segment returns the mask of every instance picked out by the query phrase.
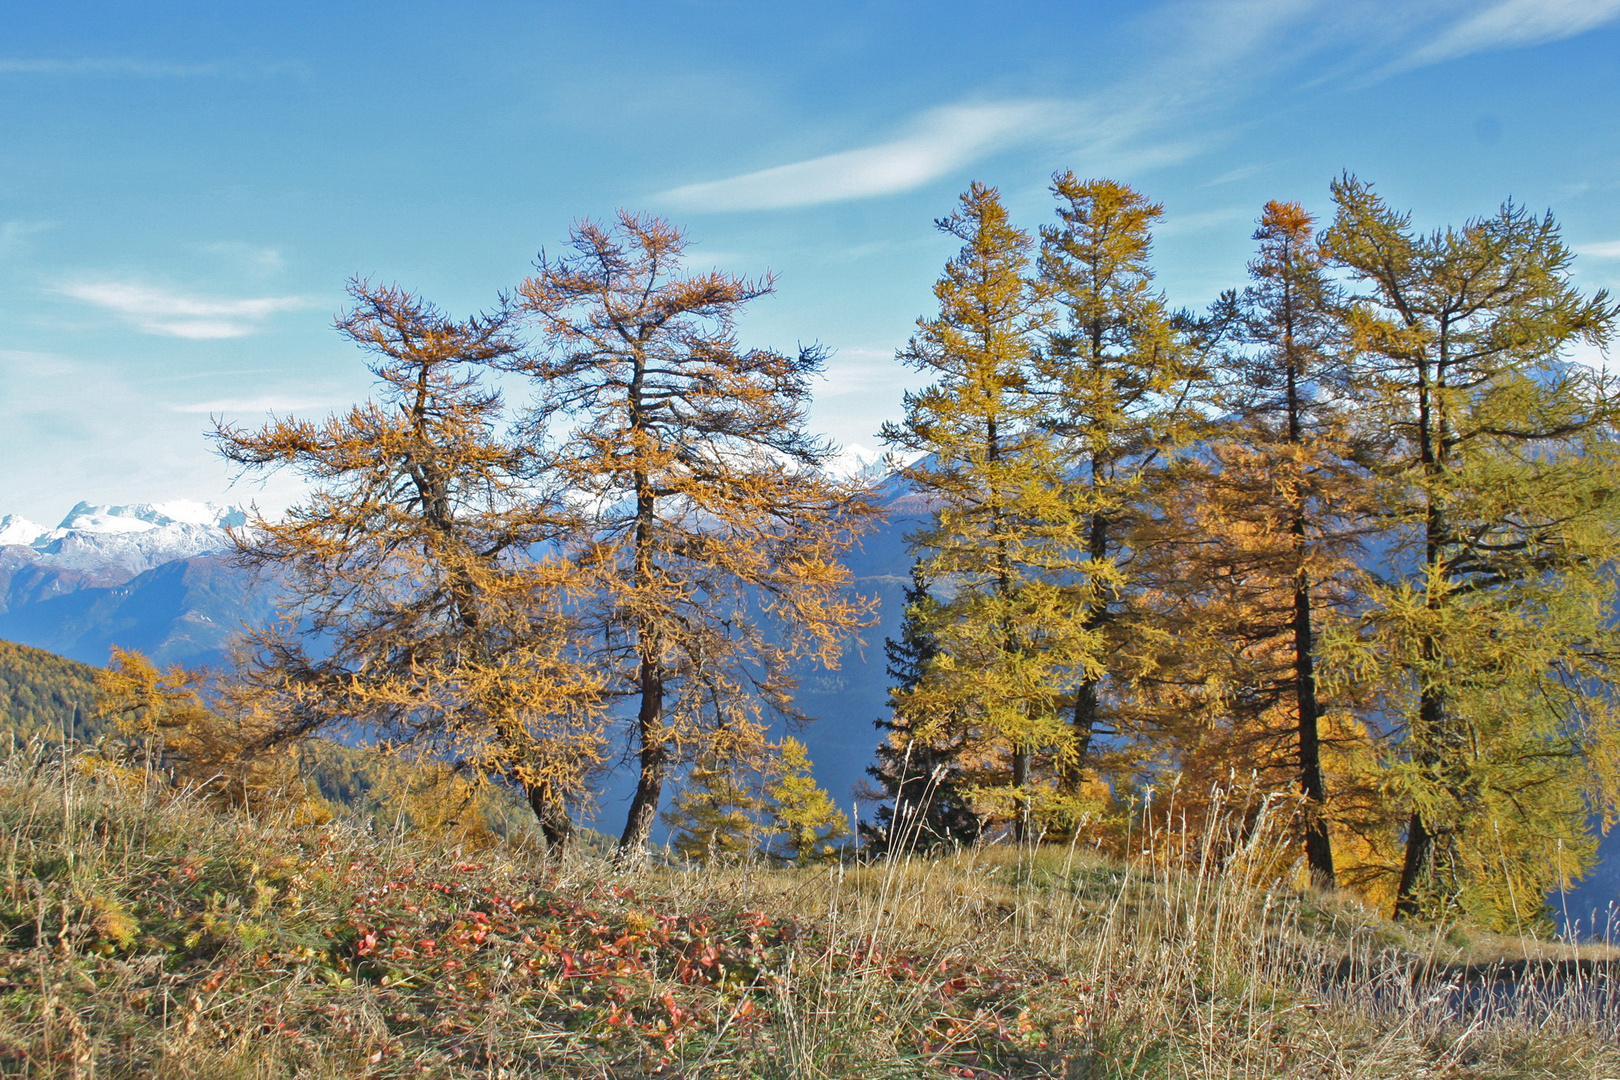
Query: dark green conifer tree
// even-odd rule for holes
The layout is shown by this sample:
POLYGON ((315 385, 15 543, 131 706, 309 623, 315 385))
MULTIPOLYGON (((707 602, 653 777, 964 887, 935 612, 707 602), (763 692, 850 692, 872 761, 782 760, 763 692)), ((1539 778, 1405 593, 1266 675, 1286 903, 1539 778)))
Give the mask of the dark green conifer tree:
POLYGON ((930 625, 938 612, 938 602, 930 592, 918 566, 913 565, 911 582, 905 592, 905 616, 897 637, 886 639, 887 672, 891 680, 890 717, 874 722, 887 736, 876 752, 877 762, 866 770, 889 803, 879 807, 874 824, 861 823, 860 832, 868 850, 879 854, 929 850, 946 845, 971 844, 980 835, 981 823, 968 801, 960 759, 965 735, 947 722, 928 738, 918 737, 904 707, 908 692, 919 684, 940 647, 930 625))

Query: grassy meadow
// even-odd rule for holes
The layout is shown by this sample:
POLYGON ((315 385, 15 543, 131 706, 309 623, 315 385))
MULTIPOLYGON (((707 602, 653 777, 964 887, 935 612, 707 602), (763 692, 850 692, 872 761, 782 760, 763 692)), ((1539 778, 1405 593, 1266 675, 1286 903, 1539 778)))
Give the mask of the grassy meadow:
POLYGON ((983 847, 938 860, 902 859, 807 869, 656 867, 628 873, 584 854, 557 862, 519 836, 470 844, 428 839, 369 817, 226 812, 134 773, 34 745, 14 751, 0 769, 0 1076, 33 1078, 516 1077, 1166 1078, 1179 1077, 1595 1077, 1620 1075, 1620 1015, 1603 948, 1498 938, 1455 927, 1400 929, 1348 898, 1280 887, 1265 821, 1246 836, 1145 837, 1139 858, 1124 864, 1075 847, 983 847))

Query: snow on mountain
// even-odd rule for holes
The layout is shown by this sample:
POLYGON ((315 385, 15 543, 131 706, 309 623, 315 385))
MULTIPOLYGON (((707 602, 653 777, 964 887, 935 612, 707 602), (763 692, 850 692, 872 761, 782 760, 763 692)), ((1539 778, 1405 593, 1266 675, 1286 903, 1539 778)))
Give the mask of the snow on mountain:
POLYGON ((232 506, 221 507, 211 502, 198 502, 187 500, 175 500, 156 504, 98 505, 80 501, 66 516, 52 536, 59 536, 71 531, 90 533, 115 533, 142 532, 174 524, 193 525, 217 529, 245 523, 245 515, 239 508, 232 506))
POLYGON ((838 451, 824 466, 825 471, 831 475, 844 479, 879 480, 889 471, 885 453, 859 444, 850 444, 840 447, 838 451))
POLYGON ((0 519, 0 544, 26 547, 32 554, 7 561, 32 563, 40 569, 88 573, 104 584, 127 579, 170 561, 224 551, 230 546, 224 528, 245 523, 246 517, 238 507, 183 500, 153 504, 144 503, 121 505, 77 503, 53 530, 14 515, 0 519))
POLYGON ((17 515, 6 515, 0 518, 0 546, 28 546, 45 537, 49 531, 46 527, 17 515))

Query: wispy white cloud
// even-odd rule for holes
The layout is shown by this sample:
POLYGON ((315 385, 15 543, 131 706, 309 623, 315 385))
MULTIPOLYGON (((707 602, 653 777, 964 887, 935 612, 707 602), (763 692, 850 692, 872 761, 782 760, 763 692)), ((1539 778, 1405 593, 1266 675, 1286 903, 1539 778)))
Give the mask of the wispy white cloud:
POLYGON ((219 257, 246 270, 259 274, 271 274, 284 269, 287 261, 279 248, 259 246, 235 241, 225 241, 202 245, 201 251, 219 257))
POLYGON ((49 230, 54 223, 14 220, 0 224, 0 256, 5 256, 22 247, 31 236, 49 230))
POLYGON ((192 77, 197 76, 214 76, 222 73, 222 65, 213 63, 188 65, 123 58, 86 58, 70 59, 48 58, 0 58, 0 74, 28 74, 78 76, 192 77))
POLYGON ((1164 219, 1154 230, 1156 235, 1163 236, 1193 233, 1217 227, 1253 214, 1253 209, 1246 207, 1227 207, 1208 211, 1185 214, 1173 214, 1164 219))
POLYGON ((1043 101, 943 106, 925 112, 910 124, 911 131, 899 138, 868 147, 836 153, 719 180, 687 185, 661 193, 661 199, 682 208, 706 210, 755 210, 810 205, 893 193, 915 188, 1008 145, 1051 129, 1064 108, 1043 101))
POLYGON ((1219 175, 1201 185, 1205 188, 1213 187, 1244 180, 1264 172, 1269 166, 1265 164, 1252 164, 1233 169, 1219 175))
POLYGON ((116 282, 82 282, 62 285, 59 292, 125 316, 146 333, 189 339, 216 339, 242 337, 257 331, 263 320, 276 313, 306 307, 312 302, 306 298, 290 296, 241 299, 215 299, 183 294, 147 286, 116 282))
POLYGON ((1571 38, 1620 18, 1620 0, 1501 0, 1482 7, 1450 24, 1439 35, 1390 66, 1390 72, 1424 66, 1484 51, 1530 46, 1571 38))
POLYGON ((1049 145, 1061 159, 1082 162, 1086 170, 1138 171, 1177 162, 1197 153, 1211 137, 1209 131, 1189 131, 1187 121, 1231 101, 1234 86, 1268 75, 1279 65, 1278 32, 1307 20, 1327 0, 1186 0, 1156 12, 1142 28, 1144 65, 1086 97, 1063 100, 1021 100, 962 103, 927 110, 904 124, 899 136, 871 145, 717 180, 681 186, 656 197, 683 209, 718 211, 771 209, 812 205, 905 192, 959 171, 998 152, 1022 146, 1049 145))
MULTIPOLYGON (((809 206, 913 190, 1008 149, 1046 145, 1087 172, 1136 172, 1185 160, 1220 139, 1231 109, 1291 72, 1309 84, 1358 78, 1363 82, 1484 50, 1525 46, 1573 37, 1620 17, 1620 0, 1176 0, 1144 17, 1137 28, 1140 40, 1120 47, 1121 53, 1145 57, 1139 66, 1085 97, 1063 100, 980 101, 932 108, 909 119, 896 137, 862 147, 663 191, 655 198, 685 210, 736 211, 809 206)), ((1212 182, 1242 179, 1258 167, 1250 166, 1212 182)))
POLYGON ((818 393, 818 398, 844 397, 850 395, 869 395, 875 391, 886 393, 897 390, 907 380, 900 365, 889 363, 895 355, 895 347, 854 346, 840 348, 835 351, 823 376, 823 387, 818 393))
POLYGON ((307 398, 267 396, 252 398, 228 398, 195 403, 170 405, 171 411, 183 413, 204 414, 245 413, 285 413, 328 406, 332 403, 307 398))
POLYGON ((1578 254, 1600 259, 1615 258, 1620 258, 1620 240, 1601 242, 1574 246, 1573 250, 1578 254))

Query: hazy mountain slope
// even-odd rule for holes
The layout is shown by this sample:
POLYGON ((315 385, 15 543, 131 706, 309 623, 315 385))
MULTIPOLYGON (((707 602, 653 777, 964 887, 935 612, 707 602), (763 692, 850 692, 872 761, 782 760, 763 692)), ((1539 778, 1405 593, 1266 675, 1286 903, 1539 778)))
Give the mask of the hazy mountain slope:
POLYGON ((79 502, 53 530, 11 515, 0 522, 0 636, 45 648, 87 663, 105 663, 111 644, 140 649, 160 663, 210 664, 222 660, 228 639, 244 624, 272 616, 266 591, 254 588, 255 576, 230 566, 225 555, 231 545, 225 529, 246 520, 237 508, 179 501, 161 504, 97 505, 79 502))
POLYGON ((258 588, 255 575, 231 565, 226 557, 217 555, 170 561, 118 585, 85 587, 54 593, 36 601, 14 605, 0 615, 0 637, 18 640, 88 663, 106 663, 112 644, 139 650, 159 664, 178 662, 193 666, 220 663, 230 638, 245 624, 261 623, 275 616, 267 590, 258 588))
POLYGON ((903 592, 909 583, 912 560, 905 536, 917 528, 923 511, 922 501, 893 480, 884 485, 881 500, 888 516, 845 561, 854 575, 854 591, 879 600, 875 624, 862 631, 859 641, 846 646, 839 670, 802 672, 799 699, 801 709, 816 720, 801 735, 814 762, 817 779, 844 806, 849 806, 854 785, 862 779, 881 737, 873 723, 885 714, 888 685, 884 640, 898 633, 903 614, 903 592))

